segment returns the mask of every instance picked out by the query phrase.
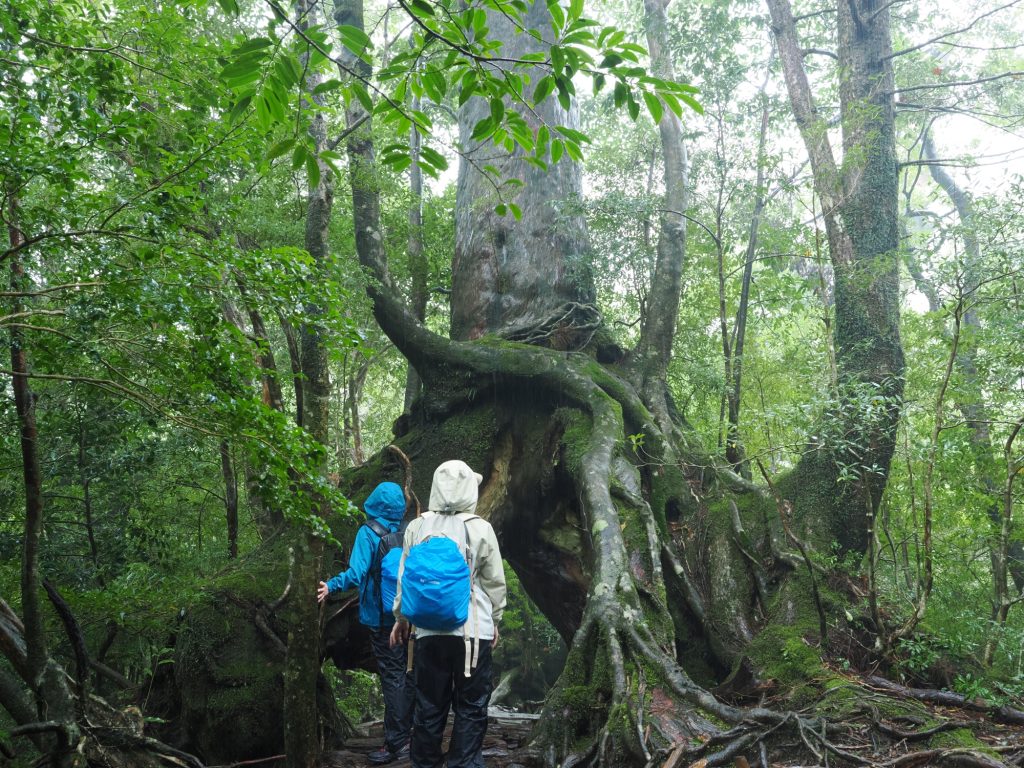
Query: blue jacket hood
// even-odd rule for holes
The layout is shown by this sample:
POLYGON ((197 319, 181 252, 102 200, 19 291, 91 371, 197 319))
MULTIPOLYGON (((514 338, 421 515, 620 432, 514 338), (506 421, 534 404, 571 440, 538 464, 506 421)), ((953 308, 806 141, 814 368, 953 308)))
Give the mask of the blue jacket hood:
POLYGON ((404 494, 400 486, 392 482, 383 482, 376 487, 367 499, 364 505, 364 510, 367 517, 396 524, 400 523, 405 514, 406 504, 404 494))

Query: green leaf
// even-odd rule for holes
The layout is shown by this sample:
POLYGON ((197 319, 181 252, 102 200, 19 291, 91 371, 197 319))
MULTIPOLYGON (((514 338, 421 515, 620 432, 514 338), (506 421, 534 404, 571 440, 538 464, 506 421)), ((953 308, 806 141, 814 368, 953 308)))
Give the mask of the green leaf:
POLYGON ((316 156, 308 152, 305 159, 305 163, 307 174, 309 188, 313 189, 319 186, 321 178, 321 171, 316 156))
POLYGON ((551 157, 552 163, 558 163, 562 156, 564 151, 564 145, 562 140, 558 139, 551 142, 551 157))
POLYGON ((660 123, 663 115, 663 106, 656 95, 646 91, 641 94, 655 124, 660 123))
POLYGON ((492 118, 488 117, 477 122, 472 131, 471 136, 473 140, 481 141, 493 134, 496 128, 495 124, 492 118))
POLYGON ((508 208, 506 204, 502 203, 497 205, 496 205, 494 210, 497 215, 501 216, 505 216, 508 212, 508 208))
POLYGON ((566 23, 565 13, 561 7, 559 0, 547 0, 547 5, 551 18, 552 28, 557 35, 560 35, 566 23))
POLYGON ((335 79, 331 79, 317 85, 313 90, 313 93, 317 95, 330 92, 340 88, 343 84, 342 80, 335 79))
POLYGON ((256 99, 256 113, 259 126, 264 130, 269 128, 273 120, 269 98, 265 90, 256 99))
POLYGON ((555 86, 555 79, 552 75, 547 75, 538 82, 533 94, 533 101, 535 105, 544 101, 552 92, 555 86))
POLYGON ((550 139, 550 131, 546 125, 541 125, 537 131, 535 145, 537 156, 544 156, 547 152, 548 146, 550 139))
POLYGON ((568 111, 571 107, 570 81, 564 77, 558 77, 556 81, 558 89, 558 100, 560 105, 564 110, 568 111))
POLYGON ((677 97, 671 93, 665 92, 661 92, 660 96, 662 100, 677 117, 682 118, 682 107, 677 97))
POLYGON ((429 18, 434 16, 435 12, 433 6, 425 0, 412 0, 409 4, 412 11, 415 15, 429 18))
POLYGON ((522 219, 522 212, 519 206, 513 203, 509 203, 508 206, 509 211, 511 212, 514 218, 518 221, 522 219))
POLYGON ((690 96, 684 93, 680 93, 679 98, 699 114, 704 115, 704 108, 700 103, 690 96))
POLYGON ((290 138, 279 142, 276 144, 268 151, 266 156, 268 160, 273 160, 285 154, 295 146, 295 138, 290 138))
POLYGON ((629 89, 627 85, 621 81, 617 81, 615 84, 613 94, 613 103, 616 108, 621 108, 626 102, 629 95, 629 89))
POLYGON ((352 93, 367 112, 373 112, 373 103, 363 83, 354 79, 350 84, 350 89, 352 93))
POLYGON ((255 37, 248 40, 233 50, 230 55, 233 56, 239 56, 268 47, 273 45, 273 41, 266 37, 255 37))
POLYGON ((627 110, 632 120, 636 120, 638 118, 640 110, 640 106, 634 97, 632 93, 630 93, 628 99, 627 106, 627 110))
POLYGON ((248 108, 254 95, 250 92, 239 99, 232 107, 228 115, 228 121, 230 125, 236 123, 248 108))
POLYGON ((448 85, 445 75, 435 69, 431 69, 426 71, 420 76, 420 80, 429 98, 434 102, 439 104, 443 102, 446 94, 448 85))
POLYGON ((490 113, 492 121, 497 125, 501 122, 504 115, 504 104, 501 98, 494 97, 490 101, 490 113))
POLYGON ((237 16, 239 13, 239 8, 237 0, 217 0, 218 4, 225 13, 232 16, 237 16))
POLYGON ((274 70, 282 84, 287 87, 295 86, 299 81, 301 77, 301 70, 297 61, 290 55, 280 57, 275 61, 274 70))
POLYGON ((372 48, 372 42, 368 35, 362 30, 350 25, 339 25, 338 30, 339 36, 343 45, 350 51, 357 56, 362 57, 363 53, 372 48))
POLYGON ((448 167, 448 163, 445 157, 435 150, 427 146, 421 146, 420 150, 421 160, 440 170, 446 170, 448 167))

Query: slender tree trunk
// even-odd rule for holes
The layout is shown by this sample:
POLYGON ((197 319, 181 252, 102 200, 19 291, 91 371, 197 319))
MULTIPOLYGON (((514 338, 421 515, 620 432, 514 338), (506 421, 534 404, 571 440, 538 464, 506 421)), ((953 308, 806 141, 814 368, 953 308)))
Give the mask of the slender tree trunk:
POLYGON ((279 316, 280 325, 286 342, 292 374, 296 408, 295 414, 296 422, 299 426, 304 426, 303 421, 305 409, 305 393, 302 376, 302 353, 300 347, 299 337, 293 325, 284 316, 279 316))
POLYGON ((1011 553, 1011 540, 1013 525, 1014 487, 1017 475, 1024 469, 1024 458, 1014 455, 1014 443, 1024 427, 1024 417, 1012 426, 1004 446, 1004 459, 1006 470, 1006 479, 1002 496, 1001 522, 993 559, 994 581, 994 605, 993 618, 995 627, 985 645, 983 653, 983 663, 987 666, 991 665, 1002 631, 1006 624, 1010 608, 1017 601, 1011 597, 1008 583, 1009 561, 1011 553))
POLYGON ((79 434, 78 457, 79 480, 83 494, 83 511, 90 554, 96 580, 100 587, 104 587, 104 581, 101 571, 93 515, 91 493, 91 479, 87 464, 86 433, 83 412, 79 410, 79 434))
POLYGON ((230 447, 227 441, 223 440, 220 444, 220 454, 222 475, 225 486, 225 506, 228 547, 228 559, 235 559, 238 554, 238 489, 237 482, 232 464, 230 447))
MULTIPOLYGON (((927 166, 932 178, 946 193, 955 207, 962 226, 964 251, 963 290, 968 304, 962 319, 965 342, 956 358, 957 367, 962 377, 964 393, 956 398, 956 403, 966 423, 980 490, 990 499, 987 510, 994 529, 998 531, 1002 525, 1003 515, 1000 484, 995 475, 997 461, 992 444, 989 426, 992 418, 985 405, 982 384, 978 373, 976 339, 981 327, 981 321, 974 307, 976 300, 974 296, 981 281, 981 250, 979 241, 974 231, 976 225, 972 201, 969 195, 941 165, 933 162, 927 166)), ((1024 590, 1024 542, 1016 540, 1010 542, 1007 563, 1018 591, 1024 590)), ((938 159, 931 133, 927 131, 922 138, 924 159, 934 161, 938 159)), ((929 294, 929 303, 933 302, 934 289, 929 294)), ((927 284, 922 274, 918 284, 927 284)))
MULTIPOLYGON (((22 677, 35 694, 37 711, 40 720, 49 720, 59 723, 56 763, 60 765, 70 764, 72 760, 69 750, 78 732, 72 698, 66 679, 49 654, 40 596, 40 548, 44 527, 44 501, 42 489, 42 473, 39 458, 39 437, 36 420, 35 396, 30 385, 30 370, 25 338, 20 328, 12 325, 9 329, 12 385, 19 428, 22 459, 22 473, 25 502, 21 572, 21 590, 24 646, 25 650, 22 677)), ((15 250, 25 242, 20 227, 17 198, 9 191, 7 217, 10 248, 15 250)), ((15 294, 26 291, 28 278, 19 253, 13 252, 9 257, 11 291, 15 294)), ((12 314, 23 310, 20 300, 13 298, 12 314)))
MULTIPOLYGON (((278 379, 276 362, 261 314, 249 295, 243 279, 236 274, 236 284, 243 301, 250 321, 251 331, 256 347, 255 357, 260 371, 261 398, 264 405, 280 412, 284 411, 283 397, 278 379)), ((244 466, 245 484, 248 503, 258 530, 264 538, 279 530, 284 521, 281 511, 266 504, 257 472, 250 462, 246 461, 244 466)), ((228 303, 224 307, 225 318, 244 333, 243 320, 234 304, 228 303)))
MULTIPOLYGON (((38 454, 38 435, 35 412, 35 397, 30 386, 27 351, 21 328, 13 326, 9 328, 12 384, 19 425, 25 498, 25 524, 21 576, 22 604, 29 678, 35 688, 41 685, 43 672, 48 656, 40 604, 39 551, 43 528, 44 506, 42 487, 42 475, 38 454)), ((25 291, 26 275, 19 257, 13 254, 9 262, 11 292, 25 291)), ((24 239, 17 225, 17 206, 12 203, 9 216, 9 239, 11 248, 18 248, 24 239)), ((19 301, 15 300, 12 314, 24 311, 19 301)))
MULTIPOLYGON (((323 543, 308 526, 302 525, 294 528, 290 553, 289 629, 284 674, 285 749, 289 768, 314 768, 318 765, 320 748, 317 710, 317 682, 319 674, 320 646, 319 615, 315 594, 321 571, 323 543)), ((301 426, 322 446, 329 446, 330 402, 330 378, 323 328, 316 323, 325 308, 310 304, 305 307, 306 321, 299 331, 302 371, 301 426)), ((319 179, 309 178, 305 246, 320 271, 324 269, 329 253, 328 233, 333 201, 333 184, 329 167, 318 159, 319 179)), ((326 148, 326 123, 322 113, 317 111, 309 130, 317 154, 326 148)), ((299 23, 307 28, 316 24, 316 6, 299 0, 299 23)), ((319 98, 311 93, 322 78, 318 74, 307 77, 305 98, 315 102, 319 98)), ((328 511, 314 493, 314 513, 325 519, 328 511)), ((327 451, 323 451, 319 470, 325 475, 327 451)))
MULTIPOLYGON (((680 120, 670 109, 665 108, 658 124, 664 167, 665 193, 656 249, 657 255, 649 293, 649 309, 642 327, 637 352, 645 401, 650 405, 663 432, 671 434, 673 428, 665 383, 677 321, 687 243, 685 214, 689 206, 688 158, 680 120)), ((666 15, 668 0, 644 0, 644 27, 654 75, 667 80, 675 80, 672 57, 667 36, 669 31, 666 15)))
POLYGON ((363 388, 371 364, 373 359, 363 359, 357 371, 348 377, 345 389, 344 412, 344 426, 350 451, 349 460, 355 466, 362 464, 365 460, 361 431, 361 419, 359 411, 363 388))
POLYGON ((743 355, 753 266, 758 244, 759 231, 762 215, 768 199, 765 183, 766 148, 770 106, 766 91, 769 80, 767 74, 759 95, 762 105, 757 159, 757 171, 754 202, 748 234, 741 285, 740 297, 732 337, 731 350, 732 354, 731 379, 726 381, 728 421, 726 445, 726 460, 747 479, 751 479, 751 471, 739 436, 742 384, 743 355))

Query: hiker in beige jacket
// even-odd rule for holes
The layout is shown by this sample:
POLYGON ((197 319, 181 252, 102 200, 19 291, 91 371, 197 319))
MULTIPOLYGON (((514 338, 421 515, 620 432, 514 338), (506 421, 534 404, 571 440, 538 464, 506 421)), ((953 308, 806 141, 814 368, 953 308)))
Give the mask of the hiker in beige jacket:
POLYGON ((491 652, 499 637, 498 627, 506 601, 504 569, 496 536, 490 523, 475 515, 481 476, 462 461, 446 461, 435 470, 427 512, 409 524, 405 534, 398 592, 394 608, 396 624, 391 637, 393 645, 405 641, 411 626, 402 609, 402 587, 410 549, 436 536, 451 539, 465 554, 472 578, 466 624, 454 629, 441 630, 416 627, 413 664, 416 683, 416 699, 411 754, 413 768, 439 768, 443 765, 442 736, 450 707, 454 707, 455 723, 447 755, 447 768, 474 768, 486 732, 488 707, 491 691, 491 652))

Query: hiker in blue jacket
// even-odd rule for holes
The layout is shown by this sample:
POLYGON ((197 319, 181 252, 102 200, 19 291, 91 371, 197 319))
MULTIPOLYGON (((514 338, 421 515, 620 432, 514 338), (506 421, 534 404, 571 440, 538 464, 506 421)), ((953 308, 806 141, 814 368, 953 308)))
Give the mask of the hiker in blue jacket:
MULTIPOLYGON (((375 488, 363 506, 368 521, 359 527, 354 543, 348 569, 325 582, 320 582, 317 594, 318 601, 322 603, 330 593, 341 592, 359 587, 359 621, 371 630, 371 642, 378 665, 385 704, 384 732, 386 738, 382 748, 367 755, 370 764, 383 765, 408 756, 415 689, 412 677, 406 673, 407 646, 403 644, 390 647, 389 638, 394 621, 391 604, 382 604, 380 552, 382 535, 399 531, 406 509, 406 501, 401 487, 393 482, 383 482, 375 488)), ((398 537, 397 544, 400 553, 401 541, 398 537)))

